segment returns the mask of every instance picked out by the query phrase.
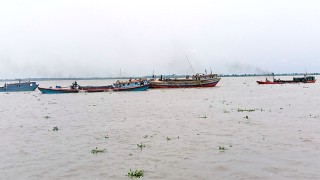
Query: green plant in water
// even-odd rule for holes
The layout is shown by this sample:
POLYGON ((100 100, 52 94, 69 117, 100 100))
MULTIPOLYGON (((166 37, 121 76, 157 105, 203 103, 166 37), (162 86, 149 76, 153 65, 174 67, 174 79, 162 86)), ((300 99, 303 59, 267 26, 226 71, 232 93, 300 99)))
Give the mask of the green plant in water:
POLYGON ((138 170, 132 171, 131 168, 127 175, 128 177, 132 178, 136 177, 137 178, 143 177, 144 175, 144 171, 142 170, 138 170))
POLYGON ((171 140, 171 138, 167 137, 167 141, 171 140))
POLYGON ((238 107, 238 112, 252 112, 256 110, 254 109, 239 109, 238 107))
POLYGON ((51 117, 49 116, 44 116, 45 119, 49 119, 51 117))
POLYGON ((97 147, 90 152, 94 154, 99 153, 103 153, 107 150, 105 149, 98 149, 97 147))
POLYGON ((142 147, 143 148, 146 146, 141 143, 140 146, 138 143, 137 145, 142 151, 142 147))
POLYGON ((221 152, 223 152, 227 149, 223 146, 219 146, 219 151, 221 152))
POLYGON ((53 128, 53 131, 58 131, 59 130, 57 126, 53 128))
POLYGON ((222 111, 225 113, 230 113, 230 111, 224 110, 222 111))
POLYGON ((197 118, 209 118, 206 116, 200 116, 197 118))

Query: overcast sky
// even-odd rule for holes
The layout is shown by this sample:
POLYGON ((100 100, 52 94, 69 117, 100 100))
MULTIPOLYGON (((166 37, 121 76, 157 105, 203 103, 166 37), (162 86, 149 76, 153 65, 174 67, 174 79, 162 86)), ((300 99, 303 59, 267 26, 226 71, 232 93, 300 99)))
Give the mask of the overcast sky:
POLYGON ((314 0, 50 0, 0 0, 0 78, 45 77, 95 77, 118 76, 121 68, 123 76, 136 76, 152 74, 153 69, 158 74, 193 74, 187 60, 186 55, 196 72, 203 72, 210 69, 216 73, 258 73, 273 72, 277 73, 296 72, 320 72, 320 0, 314 0))

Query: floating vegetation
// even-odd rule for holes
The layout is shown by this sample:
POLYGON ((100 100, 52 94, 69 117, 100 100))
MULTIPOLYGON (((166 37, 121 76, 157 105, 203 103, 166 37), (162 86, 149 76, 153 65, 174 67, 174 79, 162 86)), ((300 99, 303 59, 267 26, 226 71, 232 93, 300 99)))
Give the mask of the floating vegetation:
POLYGON ((310 113, 309 118, 320 118, 320 115, 311 115, 310 113))
POLYGON ((59 130, 57 126, 56 125, 53 129, 53 131, 58 131, 59 130))
POLYGON ((171 138, 167 137, 167 141, 171 140, 171 138))
POLYGON ((239 107, 237 111, 240 112, 252 112, 256 110, 254 109, 239 109, 239 107))
POLYGON ((219 146, 219 151, 221 152, 225 152, 226 148, 223 146, 219 146))
POLYGON ((131 168, 127 175, 128 177, 132 178, 136 177, 137 178, 143 177, 144 175, 144 171, 142 170, 138 170, 132 171, 131 168))
POLYGON ((224 110, 223 109, 223 113, 230 113, 230 111, 224 110))
POLYGON ((206 116, 200 116, 197 118, 209 118, 206 116))
POLYGON ((247 116, 243 117, 246 119, 249 119, 249 117, 247 116))
POLYGON ((110 137, 107 135, 105 135, 106 140, 108 138, 110 137))
POLYGON ((49 119, 51 117, 49 116, 44 116, 45 119, 49 119))
POLYGON ((142 138, 147 138, 147 135, 146 135, 142 138))
POLYGON ((138 143, 137 146, 142 150, 143 147, 144 149, 145 145, 141 143, 140 146, 138 143))
POLYGON ((90 152, 94 154, 99 153, 103 153, 107 150, 105 149, 98 149, 97 147, 90 152))
POLYGON ((49 101, 48 104, 49 105, 53 104, 57 104, 57 102, 55 102, 49 101))

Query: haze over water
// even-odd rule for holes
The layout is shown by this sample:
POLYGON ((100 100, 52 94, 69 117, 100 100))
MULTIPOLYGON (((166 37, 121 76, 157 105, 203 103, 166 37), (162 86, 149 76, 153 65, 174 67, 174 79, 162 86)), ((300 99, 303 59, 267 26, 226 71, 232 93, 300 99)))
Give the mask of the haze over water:
MULTIPOLYGON (((126 175, 130 169, 145 170, 145 179, 218 179, 222 178, 233 179, 317 179, 320 175, 320 138, 319 83, 311 84, 257 85, 256 80, 262 80, 264 77, 242 77, 240 78, 222 78, 217 87, 209 88, 148 90, 144 92, 89 93, 46 95, 42 94, 37 90, 33 92, 0 93, 0 142, 0 175, 1 179, 129 179, 126 175), (105 153, 92 154, 91 150, 95 148, 107 149, 105 153), (255 109, 251 112, 238 112, 238 109, 255 109), (223 152, 219 151, 219 145, 227 149, 223 152), (137 145, 141 143, 146 146, 141 150, 137 145), (55 126, 59 127, 59 131, 52 131, 55 126)), ((72 81, 39 81, 41 87, 60 85, 70 85, 72 81)), ((99 85, 109 84, 114 81, 98 80, 100 81, 77 81, 81 85, 99 85)))

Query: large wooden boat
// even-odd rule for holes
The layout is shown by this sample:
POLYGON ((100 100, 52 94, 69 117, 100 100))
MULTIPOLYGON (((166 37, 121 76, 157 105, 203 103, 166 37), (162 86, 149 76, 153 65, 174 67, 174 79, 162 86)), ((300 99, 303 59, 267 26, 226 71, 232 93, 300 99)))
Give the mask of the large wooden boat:
POLYGON ((149 87, 148 81, 145 79, 131 79, 131 78, 127 81, 118 81, 112 85, 104 86, 79 86, 79 90, 87 92, 101 92, 118 91, 140 91, 147 90, 149 87))
POLYGON ((27 81, 29 82, 21 82, 20 79, 18 83, 5 83, 3 87, 0 87, 0 92, 9 92, 26 91, 33 91, 39 86, 35 83, 37 82, 33 82, 27 81))
POLYGON ((39 87, 37 88, 44 94, 56 94, 73 93, 78 93, 79 91, 77 82, 73 83, 72 84, 70 87, 65 87, 57 86, 53 88, 51 87, 47 88, 43 88, 39 87))
POLYGON ((315 77, 313 76, 305 76, 303 77, 294 77, 293 80, 284 80, 278 79, 278 80, 274 78, 273 77, 273 81, 271 81, 266 78, 266 80, 264 81, 257 81, 258 84, 288 84, 305 83, 315 83, 316 81, 315 77))
POLYGON ((162 78, 162 76, 158 79, 154 78, 150 80, 149 81, 149 87, 152 88, 185 88, 204 87, 213 87, 217 85, 221 78, 220 78, 215 74, 196 74, 191 77, 187 75, 185 78, 162 78))

